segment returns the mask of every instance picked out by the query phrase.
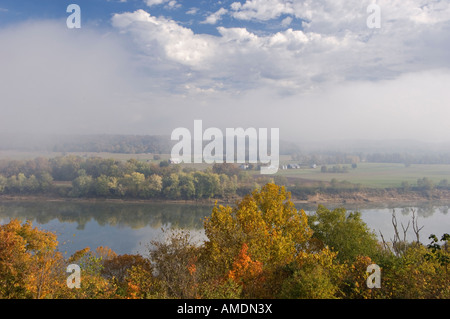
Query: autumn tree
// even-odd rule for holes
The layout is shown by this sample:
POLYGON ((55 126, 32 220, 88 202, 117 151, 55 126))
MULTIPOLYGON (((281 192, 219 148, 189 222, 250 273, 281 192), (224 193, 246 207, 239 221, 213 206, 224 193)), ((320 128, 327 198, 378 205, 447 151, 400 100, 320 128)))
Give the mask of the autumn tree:
POLYGON ((32 225, 31 221, 27 221, 22 224, 19 220, 14 219, 7 224, 0 226, 0 297, 5 298, 54 298, 57 292, 65 282, 63 279, 63 257, 57 250, 57 236, 51 232, 40 230, 32 225))
POLYGON ((154 287, 159 287, 159 292, 155 289, 154 293, 160 297, 181 298, 195 298, 198 293, 198 276, 196 262, 200 253, 199 246, 193 242, 189 232, 184 230, 175 230, 165 231, 166 239, 161 241, 152 241, 149 250, 149 257, 157 274, 155 279, 159 282, 154 282, 154 287))
POLYGON ((446 299, 450 298, 450 275, 447 268, 450 260, 450 255, 446 246, 446 240, 450 239, 449 235, 442 235, 443 244, 438 246, 438 241, 436 235, 432 235, 428 238, 432 241, 429 245, 425 246, 420 243, 415 242, 407 246, 403 254, 396 257, 393 265, 385 270, 385 277, 389 278, 389 285, 388 287, 390 294, 393 298, 411 299, 446 299))
POLYGON ((274 274, 283 267, 295 260, 300 251, 306 248, 308 240, 311 238, 312 232, 307 222, 307 214, 302 210, 298 211, 290 199, 290 194, 284 187, 280 187, 274 184, 266 184, 260 191, 256 191, 246 196, 233 207, 215 206, 210 217, 204 221, 205 233, 208 239, 205 243, 205 257, 210 266, 210 276, 224 276, 232 270, 244 244, 248 247, 246 251, 251 257, 254 262, 262 263, 262 270, 265 274, 268 288, 271 281, 276 282, 274 274))
POLYGON ((106 276, 102 276, 102 270, 103 272, 105 262, 114 258, 117 256, 112 250, 107 247, 99 247, 93 251, 88 247, 87 247, 76 252, 68 259, 68 263, 72 264, 73 263, 78 265, 82 271, 81 276, 81 283, 79 289, 66 289, 64 298, 91 299, 103 299, 112 298, 115 293, 115 285, 111 282, 110 282, 106 276))
POLYGON ((285 269, 286 274, 282 283, 280 291, 277 297, 287 299, 333 299, 338 297, 340 280, 346 266, 339 264, 336 260, 337 253, 332 251, 327 248, 323 248, 319 250, 312 248, 301 252, 297 257, 295 262, 288 265, 285 269))
POLYGON ((125 254, 123 255, 116 255, 109 258, 105 258, 101 272, 102 276, 109 280, 116 288, 115 295, 133 298, 138 296, 142 292, 141 281, 136 281, 137 277, 135 273, 138 268, 142 274, 144 273, 151 278, 152 276, 151 272, 152 268, 150 261, 140 255, 135 255, 125 254))
POLYGON ((242 287, 242 294, 247 297, 250 298, 257 296, 259 291, 262 287, 264 280, 261 262, 252 260, 252 259, 248 252, 248 247, 246 243, 244 243, 237 257, 233 263, 232 268, 228 273, 227 277, 242 287))

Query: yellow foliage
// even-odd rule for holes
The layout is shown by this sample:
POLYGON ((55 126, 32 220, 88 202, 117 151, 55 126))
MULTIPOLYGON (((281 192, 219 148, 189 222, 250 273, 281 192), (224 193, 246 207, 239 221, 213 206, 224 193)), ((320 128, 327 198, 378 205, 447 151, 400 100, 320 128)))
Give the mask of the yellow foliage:
POLYGON ((215 206, 212 213, 211 217, 205 220, 205 232, 209 240, 205 245, 209 258, 219 267, 218 271, 223 274, 231 269, 235 256, 238 255, 244 243, 248 246, 248 250, 251 256, 263 264, 263 268, 276 268, 292 262, 301 249, 311 237, 312 232, 307 223, 307 214, 302 210, 298 212, 291 200, 291 195, 285 189, 274 184, 266 184, 260 191, 256 191, 245 197, 234 207, 215 206))

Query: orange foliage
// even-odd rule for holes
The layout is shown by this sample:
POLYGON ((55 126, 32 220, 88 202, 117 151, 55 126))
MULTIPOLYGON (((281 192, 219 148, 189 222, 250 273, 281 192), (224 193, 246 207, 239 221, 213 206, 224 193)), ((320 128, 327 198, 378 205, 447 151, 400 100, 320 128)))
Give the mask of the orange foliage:
POLYGON ((238 283, 242 283, 244 286, 248 282, 254 279, 262 274, 262 263, 258 261, 253 261, 248 253, 248 247, 246 243, 244 243, 241 249, 237 258, 234 262, 232 268, 228 274, 228 278, 233 280, 238 283))
POLYGON ((61 254, 56 249, 58 244, 56 235, 50 232, 40 230, 32 227, 32 223, 28 221, 22 224, 19 220, 12 220, 7 224, 0 226, 0 297, 13 298, 50 298, 54 296, 55 291, 63 285, 61 267, 63 259, 61 254))

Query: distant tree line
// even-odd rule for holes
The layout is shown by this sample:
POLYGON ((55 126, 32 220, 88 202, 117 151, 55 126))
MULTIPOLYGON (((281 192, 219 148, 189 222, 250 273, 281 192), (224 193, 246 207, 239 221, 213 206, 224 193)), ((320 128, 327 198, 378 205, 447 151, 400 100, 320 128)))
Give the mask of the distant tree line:
POLYGON ((164 160, 158 164, 132 159, 125 162, 113 159, 106 159, 95 157, 87 158, 71 155, 48 159, 44 158, 37 158, 33 160, 21 161, 16 160, 10 161, 6 160, 0 161, 0 193, 7 194, 28 194, 51 193, 64 196, 80 197, 126 198, 183 200, 221 198, 229 198, 246 194, 264 183, 274 180, 270 178, 261 176, 255 179, 248 173, 241 170, 233 164, 217 164, 205 170, 182 169, 180 165, 168 165, 164 160))
POLYGON ((382 163, 401 163, 407 166, 413 164, 450 164, 450 153, 436 154, 420 154, 396 153, 374 153, 372 154, 366 154, 365 158, 367 162, 382 163))
POLYGON ((78 137, 72 141, 69 139, 55 143, 52 150, 56 152, 98 152, 121 153, 129 154, 150 153, 163 153, 167 154, 170 153, 172 146, 172 142, 168 136, 135 135, 90 135, 82 137, 78 137))
MULTIPOLYGON (((322 165, 321 168, 321 172, 324 173, 348 173, 349 171, 349 167, 347 166, 342 166, 338 164, 331 167, 327 167, 326 165, 322 165)), ((352 167, 356 168, 356 164, 351 164, 353 165, 352 167)))
POLYGON ((422 154, 402 153, 368 153, 358 152, 354 153, 348 152, 312 152, 303 154, 297 153, 290 154, 293 160, 309 165, 313 164, 320 165, 335 165, 352 164, 364 161, 374 163, 400 163, 408 166, 412 164, 450 164, 450 153, 439 153, 441 154, 433 153, 422 154))
POLYGON ((403 181, 400 188, 404 191, 409 191, 411 190, 428 192, 433 190, 434 189, 442 189, 446 190, 450 189, 450 185, 447 179, 443 179, 441 180, 437 183, 433 182, 430 178, 424 177, 418 179, 416 185, 412 185, 412 184, 406 181, 403 181))

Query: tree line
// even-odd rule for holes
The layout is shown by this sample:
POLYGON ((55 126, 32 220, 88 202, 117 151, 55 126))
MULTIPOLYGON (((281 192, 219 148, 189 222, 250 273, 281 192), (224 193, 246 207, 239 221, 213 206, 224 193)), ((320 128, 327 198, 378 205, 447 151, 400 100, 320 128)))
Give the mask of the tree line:
POLYGON ((168 165, 167 160, 156 163, 147 162, 131 159, 125 162, 113 159, 106 159, 95 157, 84 158, 79 156, 69 155, 49 159, 45 158, 24 161, 12 160, 0 160, 0 194, 53 194, 61 196, 76 197, 126 198, 183 200, 221 198, 230 198, 241 195, 272 180, 266 177, 259 177, 255 179, 249 174, 241 170, 234 164, 218 164, 204 170, 195 170, 191 168, 182 168, 178 165, 168 165))
MULTIPOLYGON (((167 230, 164 240, 151 242, 148 248, 148 256, 136 255, 118 255, 106 246, 91 250, 88 246, 67 258, 58 250, 57 236, 53 233, 33 227, 30 221, 22 223, 16 220, 0 226, 0 298, 66 298, 106 299, 119 298, 143 299, 148 298, 196 298, 211 299, 251 298, 364 299, 380 298, 389 299, 450 298, 448 265, 450 261, 449 234, 429 236, 430 244, 424 245, 419 240, 419 228, 414 228, 418 239, 409 243, 400 235, 393 241, 379 241, 375 233, 368 228, 358 212, 347 212, 343 207, 331 210, 319 205, 315 214, 309 216, 302 210, 297 210, 285 188, 269 183, 247 195, 233 206, 215 205, 210 217, 204 219, 205 241, 197 242, 183 229, 167 230), (381 270, 381 288, 367 288, 367 266, 377 264, 381 270), (81 268, 80 288, 69 288, 66 281, 68 264, 76 264, 81 268)), ((393 223, 395 231, 398 235, 397 223, 393 223)))
MULTIPOLYGON (((171 165, 166 161, 139 161, 135 159, 124 161, 94 157, 85 157, 69 155, 50 158, 37 158, 30 160, 0 160, 0 194, 23 195, 52 195, 60 197, 89 198, 118 198, 172 200, 207 200, 214 199, 235 200, 264 185, 271 182, 287 187, 297 199, 305 200, 309 196, 317 194, 342 194, 364 190, 363 185, 338 180, 334 177, 329 183, 321 182, 306 184, 300 179, 289 179, 282 175, 260 175, 256 170, 242 170, 236 164, 228 163, 216 164, 203 170, 177 165, 171 165)), ((446 178, 436 183, 425 177, 417 180, 417 185, 404 181, 396 189, 400 192, 418 192, 429 196, 434 189, 449 190, 450 186, 446 178)), ((329 168, 322 166, 321 172, 345 173, 350 170, 346 166, 336 165, 329 168)), ((376 192, 373 188, 364 191, 376 192)), ((355 169, 358 165, 354 164, 351 169, 355 169)))
POLYGON ((346 164, 349 165, 365 161, 365 162, 378 163, 399 163, 408 166, 414 164, 450 164, 450 153, 440 152, 442 153, 431 152, 423 154, 415 154, 406 152, 402 153, 396 152, 331 152, 292 153, 291 156, 293 160, 309 165, 313 164, 320 165, 334 165, 338 164, 342 165, 346 164))

